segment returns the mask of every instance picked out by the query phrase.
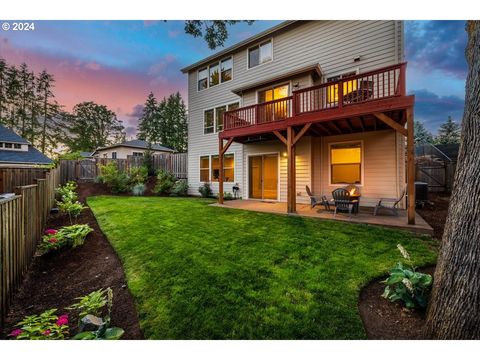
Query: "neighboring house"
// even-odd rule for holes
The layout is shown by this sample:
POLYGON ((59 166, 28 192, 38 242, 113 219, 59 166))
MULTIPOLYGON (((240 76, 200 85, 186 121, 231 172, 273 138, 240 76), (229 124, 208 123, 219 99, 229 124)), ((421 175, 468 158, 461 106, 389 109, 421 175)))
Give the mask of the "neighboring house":
POLYGON ((29 167, 41 165, 49 165, 54 162, 34 147, 26 140, 11 130, 0 124, 0 167, 29 167))
MULTIPOLYGON (((143 154, 149 147, 148 142, 141 140, 130 140, 122 143, 96 149, 92 154, 93 157, 98 158, 123 159, 127 159, 127 156, 143 156, 143 154)), ((151 147, 155 154, 169 153, 173 153, 175 151, 171 149, 159 144, 152 144, 151 147)))
MULTIPOLYGON (((403 21, 287 21, 182 69, 188 76, 189 141, 188 180, 191 194, 196 194, 199 186, 205 182, 211 182, 214 192, 225 191, 230 193, 237 182, 242 198, 287 202, 288 212, 295 212, 296 203, 310 203, 305 189, 307 185, 317 194, 324 194, 330 199, 332 190, 354 183, 361 190, 361 206, 373 206, 381 197, 395 198, 400 196, 406 184, 406 138, 414 134, 404 124, 413 122, 414 96, 406 96, 403 21), (222 159, 224 163, 222 179, 222 159)), ((413 153, 413 142, 409 140, 408 155, 410 173, 414 174, 413 153)), ((414 223, 414 195, 409 201, 409 223, 414 223)), ((409 177, 408 185, 409 193, 414 194, 414 177, 409 177)))
POLYGON ((86 159, 92 159, 93 157, 93 153, 91 152, 81 151, 80 154, 81 158, 86 159))

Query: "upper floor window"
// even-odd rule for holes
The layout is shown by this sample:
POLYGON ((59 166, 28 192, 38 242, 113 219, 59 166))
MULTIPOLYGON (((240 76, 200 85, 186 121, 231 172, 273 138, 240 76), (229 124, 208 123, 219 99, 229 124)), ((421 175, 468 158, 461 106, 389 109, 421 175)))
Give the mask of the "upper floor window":
POLYGON ((143 153, 141 152, 134 152, 131 154, 135 157, 138 157, 143 156, 143 153))
POLYGON ((117 152, 112 152, 112 159, 117 159, 117 152))
MULTIPOLYGON (((327 102, 330 103, 338 102, 338 84, 335 84, 327 87, 327 102)), ((356 90, 357 90, 357 80, 356 79, 352 80, 343 82, 343 94, 345 95, 356 90)), ((355 71, 350 72, 346 73, 336 76, 327 78, 327 82, 339 81, 340 80, 347 77, 356 75, 355 71)))
POLYGON ((5 148, 10 148, 10 150, 13 146, 12 145, 14 144, 10 143, 6 143, 4 144, 5 148))
POLYGON ((208 134, 216 132, 219 132, 223 130, 223 114, 227 111, 233 110, 239 108, 239 102, 235 102, 230 104, 217 107, 213 109, 206 110, 204 113, 204 134, 208 134))
POLYGON ((273 41, 269 40, 253 47, 249 48, 248 53, 248 67, 251 68, 270 61, 272 60, 272 42, 273 41))
POLYGON ((21 149, 21 144, 16 144, 15 142, 14 147, 16 149, 21 149))
POLYGON ((206 67, 198 70, 197 77, 197 90, 200 91, 219 84, 232 80, 233 68, 233 61, 232 57, 228 57, 218 62, 213 63, 206 67))
POLYGON ((207 109, 204 113, 204 134, 209 134, 214 132, 214 110, 212 109, 208 110, 207 109))

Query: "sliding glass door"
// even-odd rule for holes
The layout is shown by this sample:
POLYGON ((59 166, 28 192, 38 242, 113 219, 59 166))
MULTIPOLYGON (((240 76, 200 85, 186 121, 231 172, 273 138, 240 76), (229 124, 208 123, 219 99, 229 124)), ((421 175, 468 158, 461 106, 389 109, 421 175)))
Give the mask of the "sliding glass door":
POLYGON ((278 154, 266 154, 266 155, 250 156, 249 159, 249 198, 252 199, 278 200, 278 154))

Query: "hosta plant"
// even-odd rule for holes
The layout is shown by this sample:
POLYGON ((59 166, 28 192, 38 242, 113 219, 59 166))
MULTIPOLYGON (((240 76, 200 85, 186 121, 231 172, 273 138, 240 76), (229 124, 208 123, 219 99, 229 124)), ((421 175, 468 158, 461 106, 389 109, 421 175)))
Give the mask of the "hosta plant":
POLYGON ((52 229, 47 229, 44 236, 42 238, 40 245, 40 250, 45 253, 50 251, 59 249, 65 246, 70 246, 74 248, 83 244, 87 235, 94 230, 88 224, 78 224, 76 225, 66 226, 59 229, 60 230, 52 229))
POLYGON ((58 309, 49 309, 41 314, 28 316, 16 325, 14 330, 10 332, 9 337, 19 340, 23 339, 40 340, 56 340, 63 339, 68 336, 69 330, 69 319, 67 313, 59 316, 55 314, 58 309))
POLYGON ((94 291, 89 294, 82 297, 75 298, 79 301, 66 309, 79 311, 79 319, 81 319, 87 315, 91 314, 98 317, 102 316, 103 310, 107 305, 108 301, 107 294, 112 291, 111 288, 101 289, 94 291))
POLYGON ((406 307, 410 309, 415 308, 420 308, 425 309, 427 306, 428 298, 432 283, 432 279, 431 275, 419 272, 417 272, 408 252, 400 245, 396 245, 404 258, 407 265, 405 265, 401 262, 398 262, 389 272, 389 277, 382 282, 387 285, 382 296, 387 299, 393 302, 401 301, 404 305, 406 307))

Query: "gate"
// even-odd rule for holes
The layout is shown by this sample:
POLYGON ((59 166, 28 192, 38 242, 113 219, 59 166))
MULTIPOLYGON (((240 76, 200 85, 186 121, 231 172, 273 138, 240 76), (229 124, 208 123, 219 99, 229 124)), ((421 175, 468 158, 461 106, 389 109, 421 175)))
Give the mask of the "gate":
POLYGON ((77 162, 77 174, 79 180, 92 180, 96 178, 97 174, 97 168, 96 163, 94 160, 86 159, 85 160, 81 160, 77 162))

